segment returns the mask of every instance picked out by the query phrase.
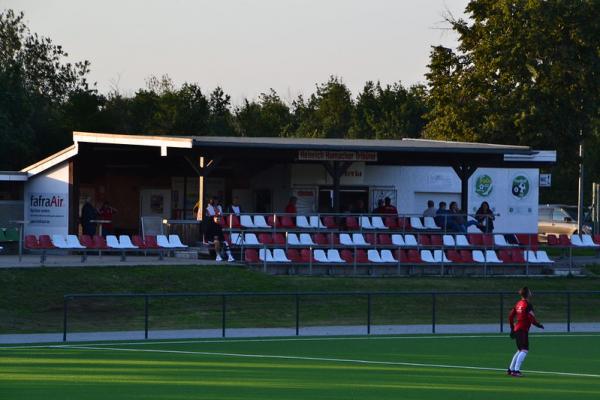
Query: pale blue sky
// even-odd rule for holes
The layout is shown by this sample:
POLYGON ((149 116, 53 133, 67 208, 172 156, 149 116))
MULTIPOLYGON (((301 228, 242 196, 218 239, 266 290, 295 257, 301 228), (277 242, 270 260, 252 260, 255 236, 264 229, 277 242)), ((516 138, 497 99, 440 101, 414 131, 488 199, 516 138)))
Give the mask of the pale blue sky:
POLYGON ((129 94, 143 86, 148 76, 167 74, 177 83, 196 82, 207 92, 219 84, 231 95, 235 104, 245 97, 253 98, 273 87, 286 100, 314 92, 314 83, 326 81, 330 75, 339 75, 356 95, 366 80, 379 80, 385 83, 401 81, 406 85, 423 82, 431 46, 441 44, 454 47, 457 39, 442 20, 448 9, 454 16, 462 16, 467 0, 215 0, 95 0, 0 0, 0 7, 24 11, 30 30, 48 37, 65 48, 74 60, 87 59, 92 63, 91 80, 98 83, 98 89, 104 94, 116 85, 122 93, 129 94))

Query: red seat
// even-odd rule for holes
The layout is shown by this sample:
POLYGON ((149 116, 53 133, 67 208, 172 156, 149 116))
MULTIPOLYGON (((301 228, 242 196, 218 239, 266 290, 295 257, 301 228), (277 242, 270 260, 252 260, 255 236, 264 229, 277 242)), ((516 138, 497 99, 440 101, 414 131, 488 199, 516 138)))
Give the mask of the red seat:
POLYGON ((301 249, 300 254, 301 262, 306 263, 310 263, 313 258, 312 253, 310 249, 301 249))
POLYGON ((515 263, 525 263, 524 251, 523 250, 515 249, 513 250, 512 251, 512 261, 515 263))
POLYGON ((44 249, 51 249, 56 248, 52 243, 52 242, 49 235, 40 235, 39 238, 39 248, 44 249))
POLYGON ((296 225, 292 217, 288 216, 282 216, 278 218, 278 219, 282 228, 285 228, 292 229, 296 227, 296 225))
POLYGON ((269 215, 267 218, 267 224, 272 227, 278 228, 281 227, 281 217, 277 217, 275 220, 275 217, 273 215, 269 215))
POLYGON ((413 263, 422 263, 422 261, 420 255, 418 251, 414 249, 412 249, 407 251, 408 258, 408 262, 413 263))
POLYGON ((288 249, 286 253, 288 258, 289 259, 293 262, 297 262, 298 263, 302 262, 302 260, 300 254, 297 249, 290 249, 292 248, 288 249))
POLYGON ((150 235, 146 235, 144 239, 144 243, 145 243, 147 249, 156 249, 160 248, 157 243, 156 236, 150 235))
POLYGON ((258 235, 258 239, 261 244, 264 244, 269 245, 273 243, 273 239, 271 235, 272 234, 265 233, 261 233, 258 235))
POLYGON ((559 237, 559 243, 561 246, 565 246, 569 247, 571 246, 571 242, 569 238, 566 234, 560 234, 559 237))
POLYGON ((446 253, 448 259, 453 262, 456 263, 462 263, 462 259, 459 252, 455 250, 448 250, 446 253))
POLYGON ((354 256, 352 251, 348 249, 342 249, 340 253, 340 257, 345 261, 348 263, 354 263, 354 256))
POLYGON ((357 249, 356 252, 356 262, 359 263, 369 263, 370 261, 368 259, 366 251, 361 249, 357 249))
POLYGON ((398 217, 397 222, 398 220, 398 229, 400 230, 407 231, 412 229, 411 225, 410 224, 410 219, 407 217, 398 217))
POLYGON ((93 238, 94 244, 94 248, 97 249, 108 249, 108 247, 106 243, 106 241, 103 237, 99 235, 95 235, 93 238))
POLYGON ((516 235, 519 244, 523 246, 529 246, 530 242, 530 235, 528 234, 516 234, 515 237, 516 235))
POLYGON ((530 234, 530 244, 531 250, 536 251, 538 251, 539 247, 538 235, 536 234, 530 234))
POLYGON ((482 234, 482 241, 484 246, 487 247, 494 247, 494 242, 493 235, 491 234, 482 234))
POLYGON ((460 250, 460 255, 462 259, 463 263, 474 263, 474 261, 472 257, 472 252, 469 250, 460 250))
POLYGON ((432 246, 443 246, 443 242, 442 237, 441 235, 431 235, 430 237, 430 241, 432 246))
POLYGON ((334 245, 340 245, 339 234, 334 233, 331 233, 326 235, 326 238, 327 236, 329 242, 334 245))
POLYGON ((430 246, 431 244, 431 242, 429 237, 430 236, 421 234, 419 235, 418 236, 418 243, 423 246, 430 246))
POLYGON ((40 245, 35 235, 26 235, 25 238, 25 242, 24 244, 26 249, 39 249, 40 247, 40 245))
POLYGON ((272 243, 278 245, 285 246, 286 242, 285 236, 281 233, 274 233, 272 239, 272 243))
POLYGON ((408 258, 406 251, 402 249, 397 249, 395 253, 394 254, 395 259, 401 262, 401 263, 405 263, 409 261, 408 258))
POLYGON ((558 238, 553 234, 548 234, 547 237, 547 242, 549 246, 558 246, 559 244, 558 238))
POLYGON ((236 229, 242 228, 241 227, 240 221, 238 216, 233 214, 224 219, 226 220, 226 227, 230 227, 236 229))
POLYGON ((329 240, 326 234, 319 233, 315 233, 313 236, 313 242, 319 245, 324 246, 329 245, 329 240))
POLYGON ((377 243, 377 237, 375 233, 365 233, 364 235, 367 242, 372 245, 376 245, 377 243))
POLYGON ((594 236, 593 234, 593 239, 594 243, 599 244, 600 244, 600 234, 595 234, 594 236))
POLYGON ((499 250, 498 253, 498 258, 502 261, 507 264, 511 264, 513 261, 511 253, 511 251, 507 250, 499 250))
POLYGON ((393 244, 391 240, 391 236, 388 234, 379 234, 378 237, 379 243, 382 245, 386 245, 386 246, 390 245, 394 245, 393 244))
POLYGON ((332 216, 326 216, 324 217, 323 218, 323 224, 326 228, 331 229, 337 229, 338 227, 334 217, 332 216))
POLYGON ((468 239, 469 243, 473 246, 482 246, 483 244, 483 235, 481 234, 476 234, 468 234, 468 239))
POLYGON ((245 249, 244 252, 244 260, 247 262, 252 263, 256 263, 260 262, 258 255, 258 253, 256 249, 245 249))
POLYGON ((346 228, 349 230, 359 230, 360 228, 358 221, 356 217, 346 217, 345 221, 346 223, 346 228))
POLYGON ((393 216, 386 216, 384 220, 384 225, 388 227, 390 229, 397 229, 398 227, 398 218, 393 216))
POLYGON ((132 242, 133 244, 141 249, 145 249, 146 247, 145 243, 144 242, 141 237, 142 236, 137 235, 133 235, 132 238, 132 242))
POLYGON ((94 245, 92 238, 88 235, 81 235, 79 238, 80 243, 84 246, 89 249, 91 249, 95 248, 94 245))

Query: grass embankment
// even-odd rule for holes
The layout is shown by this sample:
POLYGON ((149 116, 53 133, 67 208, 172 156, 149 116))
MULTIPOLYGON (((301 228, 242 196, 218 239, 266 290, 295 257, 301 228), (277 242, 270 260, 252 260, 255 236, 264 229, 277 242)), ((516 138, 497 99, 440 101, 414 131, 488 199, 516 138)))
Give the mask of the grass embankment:
MULTIPOLYGON (((56 332, 62 329, 63 295, 67 293, 108 293, 229 292, 396 291, 516 291, 519 286, 528 285, 536 290, 600 290, 600 279, 594 278, 367 278, 271 276, 237 267, 166 267, 50 268, 0 270, 0 333, 19 332, 56 332)), ((143 299, 122 299, 80 299, 70 303, 70 330, 108 330, 139 329, 143 328, 143 299)), ((208 298, 185 298, 151 299, 150 304, 150 329, 214 328, 221 325, 221 297, 208 298)), ((293 326, 295 322, 295 300, 293 296, 281 297, 253 296, 227 298, 227 327, 293 326)), ((362 324, 366 322, 367 296, 309 296, 300 298, 300 323, 304 326, 322 324, 362 324)), ((436 301, 436 314, 438 323, 484 322, 495 323, 500 319, 499 296, 452 296, 438 295, 436 301)), ((373 296, 372 301, 372 323, 377 324, 414 323, 431 323, 432 296, 406 296, 373 296)), ((566 316, 566 297, 539 294, 534 301, 537 313, 543 321, 564 321, 566 316)), ((591 297, 572 297, 572 316, 574 321, 600 321, 600 296, 591 297)), ((505 296, 504 314, 514 301, 517 296, 505 296)))

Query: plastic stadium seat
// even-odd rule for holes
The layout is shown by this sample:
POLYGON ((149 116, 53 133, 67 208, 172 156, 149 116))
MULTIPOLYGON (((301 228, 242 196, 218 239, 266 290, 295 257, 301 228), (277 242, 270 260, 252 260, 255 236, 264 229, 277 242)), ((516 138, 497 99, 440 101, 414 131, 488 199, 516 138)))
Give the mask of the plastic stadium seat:
POLYGON ((352 217, 347 217, 345 218, 346 228, 349 230, 359 230, 360 228, 356 217, 354 217, 350 216, 352 217))
POLYGON ((312 239, 309 233, 301 233, 300 236, 300 243, 305 246, 314 246, 315 244, 312 239))
POLYGON ((258 252, 259 256, 258 256, 260 261, 265 262, 275 262, 275 259, 274 259, 270 249, 261 248, 258 252))
POLYGON ((513 260, 511 252, 508 250, 499 250, 498 252, 498 256, 500 260, 501 260, 505 263, 512 263, 513 260))
POLYGON ((523 246, 529 246, 530 242, 530 236, 529 234, 525 234, 519 233, 515 235, 519 244, 523 246))
POLYGON ((572 246, 571 242, 569 238, 566 234, 560 234, 558 238, 559 244, 561 246, 571 247, 572 246))
POLYGON ((397 217, 387 216, 389 217, 385 217, 384 222, 385 226, 389 228, 390 229, 397 229, 398 227, 398 219, 397 217))
POLYGON ((300 252, 300 257, 302 262, 305 263, 310 263, 312 259, 313 261, 314 259, 312 253, 310 250, 311 249, 301 249, 300 252))
POLYGON ((68 246, 73 249, 85 249, 86 247, 81 244, 77 236, 75 235, 67 235, 66 241, 68 246))
POLYGON ((459 252, 456 250, 448 250, 447 253, 447 258, 453 262, 456 263, 462 263, 463 261, 461 257, 459 252))
MULTIPOLYGON (((157 235, 156 237, 158 245, 162 248, 172 249, 177 248, 177 246, 171 243, 165 235, 157 235)), ((110 235, 107 235, 107 240, 109 247, 113 247, 110 242, 108 242, 110 235)), ((123 248, 121 247, 115 247, 116 248, 123 248)))
POLYGON ((536 255, 538 262, 545 263, 553 263, 554 261, 549 258, 545 250, 538 250, 537 252, 536 250, 536 255))
POLYGON ((492 250, 486 250, 485 255, 486 261, 489 263, 501 263, 503 262, 499 259, 498 258, 496 252, 492 250))
POLYGON ((66 238, 62 235, 52 235, 51 238, 52 243, 55 247, 63 249, 68 249, 69 247, 67 243, 66 238))
POLYGON ((468 234, 468 240, 471 246, 483 246, 483 235, 481 234, 468 234))
POLYGON ((18 242, 20 239, 20 232, 18 228, 7 228, 4 232, 5 241, 12 242, 18 242))
POLYGON ((580 236, 576 234, 573 234, 571 237, 571 243, 573 246, 580 247, 585 247, 584 243, 582 241, 580 236))
POLYGON ((293 218, 289 216, 281 216, 280 219, 280 226, 283 228, 289 229, 293 229, 296 228, 296 225, 293 218))
POLYGON ((430 241, 432 246, 442 246, 443 244, 442 236, 434 234, 430 236, 430 241))
POLYGON ((413 263, 421 263, 423 262, 417 250, 411 249, 412 250, 408 250, 407 253, 408 262, 413 263))
POLYGON ((382 262, 387 263, 396 263, 397 261, 393 256, 392 252, 391 251, 387 249, 383 249, 380 254, 382 262))
POLYGON ((430 263, 434 263, 436 262, 430 250, 421 250, 420 255, 423 262, 430 263))
POLYGON ((370 262, 380 263, 384 263, 383 262, 377 250, 375 249, 369 249, 367 252, 367 257, 370 262))
POLYGON ((79 238, 80 243, 84 246, 89 249, 93 249, 95 248, 94 243, 92 239, 89 235, 81 235, 79 238))
POLYGON ((422 230, 427 229, 423 225, 420 218, 418 217, 410 217, 410 224, 411 228, 419 230, 422 230))
MULTIPOLYGON (((119 238, 119 243, 122 248, 126 248, 133 249, 138 248, 138 247, 134 245, 128 235, 120 235, 119 238)), ((175 242, 171 241, 171 239, 169 236, 169 243, 174 246, 175 242)), ((177 235, 177 241, 179 238, 177 235)), ((176 236, 176 235, 172 235, 175 236, 176 236)))
POLYGON ((0 242, 4 242, 8 241, 5 235, 5 233, 4 229, 0 228, 0 242))
POLYGON ((271 245, 273 242, 272 235, 267 233, 259 233, 258 235, 258 239, 261 244, 271 245))
POLYGON ((342 249, 341 252, 341 257, 346 263, 350 263, 353 264, 354 262, 354 254, 351 250, 347 249, 342 249))
POLYGON ((391 238, 392 242, 393 245, 400 246, 405 246, 405 242, 403 236, 400 234, 392 234, 391 238))
POLYGON ((327 228, 321 221, 319 217, 320 216, 310 216, 309 220, 310 224, 310 227, 314 229, 323 229, 327 228))
POLYGON ((393 245, 393 243, 389 234, 379 234, 377 239, 378 239, 379 244, 387 246, 389 246, 393 245))
POLYGON ((436 225, 433 217, 424 217, 423 220, 425 229, 432 230, 440 230, 441 228, 436 225))
POLYGON ((243 237, 244 244, 250 246, 256 246, 260 245, 260 242, 259 242, 257 237, 256 234, 252 233, 245 233, 243 237))
POLYGON ((360 233, 353 233, 352 236, 352 242, 354 245, 367 246, 370 244, 366 242, 362 234, 360 233))
POLYGON ((474 261, 472 253, 470 250, 460 250, 460 255, 463 263, 470 263, 468 264, 474 263, 474 261))
POLYGON ((281 226, 281 217, 278 216, 276 217, 272 215, 269 215, 266 220, 267 221, 267 225, 270 227, 280 228, 281 226))
POLYGON ((493 234, 482 234, 482 241, 484 246, 487 247, 494 247, 494 239, 492 235, 493 234))
POLYGON ((380 216, 373 216, 371 219, 373 228, 376 229, 380 229, 384 230, 389 229, 384 223, 384 222, 380 216))
POLYGON ((287 258, 291 260, 293 262, 299 263, 303 261, 302 260, 299 251, 296 249, 288 249, 286 255, 287 253, 287 258))
POLYGON ((322 246, 329 245, 329 241, 326 235, 321 233, 315 233, 313 236, 313 241, 317 244, 322 246))
POLYGON ((39 248, 44 249, 51 249, 56 248, 53 244, 49 236, 47 235, 40 235, 39 238, 39 248))
POLYGON ((314 260, 321 263, 328 263, 329 261, 326 254, 324 250, 320 249, 316 249, 315 251, 314 249, 314 260))
POLYGON ((225 219, 226 223, 226 227, 234 229, 238 229, 241 228, 240 220, 238 216, 233 214, 231 215, 230 215, 225 219))
POLYGON ((406 251, 402 249, 397 249, 395 252, 395 258, 401 263, 405 263, 409 261, 406 251))
POLYGON ((412 228, 411 226, 410 219, 407 217, 398 217, 397 221, 398 225, 398 227, 397 228, 404 231, 413 229, 412 228))
MULTIPOLYGON (((107 249, 109 248, 104 237, 103 237, 99 235, 94 235, 93 239, 94 243, 94 248, 97 249, 107 249)), ((155 240, 156 242, 156 238, 154 238, 155 240)))
POLYGON ((159 247, 155 236, 151 235, 146 235, 144 239, 144 242, 146 246, 146 248, 151 249, 158 249, 159 247))
POLYGON ((356 257, 357 263, 369 263, 369 260, 366 252, 364 251, 366 250, 358 249, 356 251, 356 257))
POLYGON ((366 242, 367 242, 371 245, 376 245, 377 243, 377 235, 374 233, 365 233, 364 237, 365 237, 366 242))
MULTIPOLYGON (((269 225, 265 219, 266 218, 262 215, 254 215, 253 219, 254 227, 259 228, 270 228, 273 227, 269 225)), ((260 254, 259 257, 260 259, 260 254)))
POLYGON ((338 227, 334 217, 332 216, 325 216, 323 219, 323 223, 327 229, 337 229, 338 227))
POLYGON ((445 254, 442 250, 434 250, 433 253, 433 257, 435 261, 435 262, 442 263, 448 263, 453 262, 447 258, 445 254))
POLYGON ((411 234, 406 234, 404 237, 405 246, 416 247, 418 247, 418 244, 415 236, 411 234))
POLYGON ((307 229, 311 229, 314 227, 311 227, 309 222, 306 216, 300 215, 296 217, 296 223, 298 228, 307 229))
POLYGON ((283 246, 285 246, 286 242, 285 236, 281 233, 274 233, 272 239, 272 243, 276 245, 283 246))
POLYGON ((493 237, 494 245, 498 247, 508 247, 513 246, 507 242, 505 236, 501 234, 494 234, 493 237))
POLYGON ((376 229, 371 223, 369 217, 367 216, 360 216, 359 219, 360 223, 360 227, 363 229, 376 229))
POLYGON ((456 245, 456 243, 454 237, 451 235, 446 234, 444 235, 443 236, 443 245, 446 247, 455 247, 456 245))
POLYGON ((247 228, 254 228, 255 226, 251 216, 249 215, 241 215, 240 218, 240 223, 242 227, 247 228))
POLYGON ((293 246, 297 246, 301 245, 301 243, 296 233, 289 233, 288 231, 287 236, 287 242, 288 244, 293 246))
POLYGON ((244 258, 245 262, 253 263, 257 263, 260 261, 256 249, 245 249, 244 252, 244 258))
POLYGON ((528 263, 538 263, 537 257, 535 252, 531 251, 532 250, 527 250, 525 253, 525 257, 528 263))
POLYGON ((179 235, 175 234, 170 234, 168 237, 169 242, 172 246, 180 248, 187 248, 188 246, 182 243, 181 239, 180 239, 179 235))
POLYGON ((594 243, 599 244, 600 244, 600 234, 595 234, 593 237, 593 239, 594 243))
POLYGON ((476 250, 472 251, 472 257, 475 263, 485 263, 486 261, 483 252, 479 250, 476 250))
POLYGON ((547 244, 550 246, 557 246, 559 245, 559 241, 556 235, 550 234, 548 235, 547 236, 547 244))
POLYGON ((337 249, 328 249, 327 252, 327 258, 329 262, 336 263, 345 263, 346 261, 340 257, 340 255, 337 249))
POLYGON ((349 246, 353 246, 354 244, 350 235, 346 233, 341 233, 339 237, 340 237, 340 242, 342 245, 349 246))
POLYGON ((468 241, 466 236, 464 235, 456 235, 455 238, 455 242, 457 247, 470 247, 471 245, 468 241))
POLYGON ((519 249, 516 249, 512 250, 512 262, 515 263, 525 263, 525 258, 524 251, 519 249))
POLYGON ((286 255, 285 251, 282 249, 274 249, 272 253, 273 254, 273 258, 275 262, 291 262, 291 261, 286 255))
POLYGON ((25 235, 24 245, 26 249, 39 249, 40 247, 38 240, 35 235, 25 235))
POLYGON ((582 236, 581 234, 581 239, 584 245, 590 247, 597 247, 600 246, 595 243, 594 242, 592 236, 587 234, 583 234, 582 236))
POLYGON ((326 235, 327 239, 328 238, 330 244, 335 245, 340 245, 340 242, 339 235, 334 233, 331 233, 326 235))
POLYGON ((420 234, 419 236, 418 234, 418 243, 422 246, 429 246, 432 244, 428 235, 424 235, 420 234))
POLYGON ((137 235, 133 235, 132 238, 132 243, 136 246, 141 249, 146 249, 147 247, 143 240, 142 240, 141 236, 137 235))

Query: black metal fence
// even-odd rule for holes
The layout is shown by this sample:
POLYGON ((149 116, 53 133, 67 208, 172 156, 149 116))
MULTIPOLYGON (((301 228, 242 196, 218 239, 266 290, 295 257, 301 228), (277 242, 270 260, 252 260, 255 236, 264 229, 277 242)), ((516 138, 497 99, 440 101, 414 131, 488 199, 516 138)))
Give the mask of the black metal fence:
MULTIPOLYGON (((63 340, 66 341, 69 332, 122 330, 126 331, 143 330, 146 340, 150 330, 208 328, 226 338, 229 329, 287 328, 286 335, 300 335, 303 329, 311 327, 354 327, 350 334, 372 334, 374 328, 383 327, 431 326, 428 330, 433 334, 440 325, 466 326, 470 324, 486 325, 498 332, 504 332, 507 325, 507 313, 517 299, 514 292, 408 291, 386 292, 280 292, 266 293, 254 292, 224 293, 68 294, 64 296, 63 321, 63 340)), ((597 324, 600 329, 600 291, 540 291, 535 294, 534 302, 538 316, 544 322, 564 324, 564 331, 571 332, 574 323, 597 324)))

